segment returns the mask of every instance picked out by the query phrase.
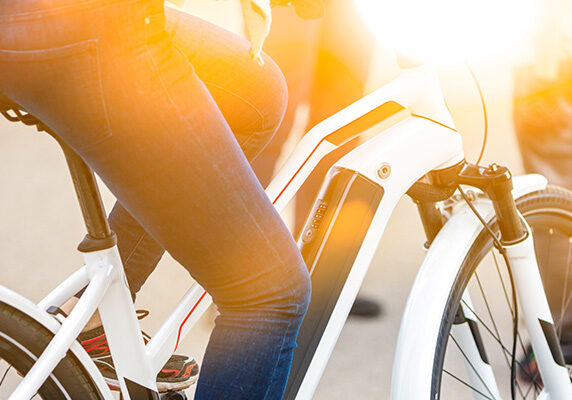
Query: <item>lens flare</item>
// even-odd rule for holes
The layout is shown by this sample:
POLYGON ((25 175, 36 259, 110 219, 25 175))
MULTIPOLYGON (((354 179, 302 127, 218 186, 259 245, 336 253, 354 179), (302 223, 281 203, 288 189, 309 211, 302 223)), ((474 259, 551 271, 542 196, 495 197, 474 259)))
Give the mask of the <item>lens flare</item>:
POLYGON ((525 46, 529 43, 535 27, 536 0, 530 0, 394 0, 355 0, 363 21, 381 42, 391 46, 401 52, 426 58, 461 57, 471 58, 496 55, 505 56, 518 56, 526 51, 525 46))

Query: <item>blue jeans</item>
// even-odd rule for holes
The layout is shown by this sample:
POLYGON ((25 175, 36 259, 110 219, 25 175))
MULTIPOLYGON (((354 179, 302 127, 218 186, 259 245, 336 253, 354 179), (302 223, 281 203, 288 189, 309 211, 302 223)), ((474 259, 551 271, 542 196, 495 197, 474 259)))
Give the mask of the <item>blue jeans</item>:
POLYGON ((153 268, 165 249, 211 294, 220 311, 207 348, 195 399, 280 399, 286 383, 296 337, 309 300, 309 275, 294 241, 265 194, 249 164, 279 126, 286 100, 285 87, 280 71, 268 57, 263 68, 248 58, 248 42, 198 19, 170 12, 166 16, 161 0, 17 0, 0 2, 0 91, 44 122, 83 157, 119 200, 110 217, 133 291, 137 291, 147 273, 142 268, 153 268))

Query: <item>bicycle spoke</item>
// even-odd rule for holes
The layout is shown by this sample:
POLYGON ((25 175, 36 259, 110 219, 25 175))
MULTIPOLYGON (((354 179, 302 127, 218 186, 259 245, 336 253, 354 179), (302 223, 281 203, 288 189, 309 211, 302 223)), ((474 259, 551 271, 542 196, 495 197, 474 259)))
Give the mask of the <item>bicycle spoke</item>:
MULTIPOLYGON (((463 356, 468 363, 471 368, 475 373, 485 388, 492 397, 493 395, 481 376, 478 373, 476 369, 465 353, 452 334, 449 334, 449 335, 463 356)), ((478 390, 476 391, 480 393, 478 390)))
MULTIPOLYGON (((503 344, 501 339, 500 334, 491 310, 479 277, 477 272, 475 271, 474 275, 476 279, 483 299, 485 303, 488 314, 491 321, 496 334, 497 341, 503 350, 504 357, 508 367, 510 368, 511 362, 508 358, 507 354, 512 358, 512 352, 507 349, 503 344)), ((523 394, 517 381, 517 387, 521 395, 523 394)), ((472 312, 476 315, 476 313, 472 312)), ((514 319, 514 313, 513 316, 514 319)))
POLYGON ((534 393, 537 394, 538 392, 538 388, 536 382, 537 381, 535 381, 539 374, 538 370, 534 375, 533 380, 529 386, 525 394, 524 398, 525 400, 528 396, 528 395, 532 389, 533 387, 534 389, 534 393))
POLYGON ((572 303, 572 293, 568 298, 565 305, 564 306, 565 309, 568 309, 572 303))
POLYGON ((502 342, 487 325, 471 307, 462 299, 461 300, 462 302, 464 306, 465 306, 475 315, 477 319, 485 329, 498 344, 501 345, 502 349, 510 356, 512 356, 511 352, 505 347, 504 346, 502 342))
POLYGON ((474 275, 476 279, 482 296, 488 313, 494 329, 497 337, 498 337, 499 343, 501 343, 500 333, 499 332, 493 316, 487 299, 484 293, 484 289, 483 288, 477 272, 475 272, 474 275))
POLYGON ((502 278, 499 266, 494 250, 491 251, 491 252, 495 265, 497 273, 501 282, 501 283, 506 301, 509 309, 513 318, 514 318, 514 311, 510 301, 509 298, 505 285, 504 279, 502 278))
MULTIPOLYGON (((511 313, 512 318, 514 319, 514 311, 513 306, 515 305, 511 305, 505 283, 501 273, 499 265, 494 249, 491 252, 495 265, 496 270, 502 285, 503 290, 506 302, 509 309, 511 313)), ((521 337, 520 333, 518 333, 518 339, 521 349, 525 354, 526 352, 525 347, 521 337)), ((507 265, 506 268, 510 268, 507 265)))
POLYGON ((443 373, 444 372, 462 384, 468 387, 474 391, 487 399, 492 400, 494 400, 494 398, 489 397, 484 394, 480 391, 454 375, 445 369, 443 369, 443 373))
MULTIPOLYGON (((8 373, 13 367, 12 365, 8 365, 7 369, 5 371, 0 380, 0 386, 2 386, 8 374, 8 373)), ((36 393, 30 398, 32 399, 36 398, 37 395, 38 397, 38 393, 36 393)))
MULTIPOLYGON (((507 366, 510 368, 510 362, 509 357, 512 357, 512 352, 504 346, 502 342, 492 331, 484 322, 474 310, 461 298, 462 303, 475 315, 478 320, 483 326, 485 329, 491 336, 499 345, 503 351, 504 358, 507 366)), ((522 371, 526 371, 523 366, 517 359, 516 361, 517 365, 521 368, 522 371)), ((517 387, 522 394, 520 387, 517 381, 517 387)), ((530 378, 532 377, 526 372, 524 373, 530 378)))
POLYGON ((564 282, 564 286, 562 298, 560 315, 559 319, 558 336, 559 340, 561 338, 562 330, 563 323, 562 323, 564 316, 566 308, 567 309, 570 299, 572 299, 572 296, 568 296, 568 300, 566 297, 568 284, 570 265, 570 261, 572 245, 572 236, 568 240, 568 247, 566 268, 566 272, 564 282))
POLYGON ((546 276, 550 276, 548 274, 550 263, 549 265, 550 257, 550 250, 552 239, 553 233, 554 235, 554 230, 553 228, 549 228, 548 233, 548 242, 546 252, 546 267, 545 272, 546 276))
MULTIPOLYGON (((490 238, 473 248, 475 252, 469 254, 477 256, 465 265, 469 270, 461 270, 463 279, 455 294, 457 303, 473 321, 468 320, 474 336, 476 327, 489 333, 482 333, 482 343, 490 354, 490 367, 497 385, 503 398, 509 399, 536 400, 543 392, 542 378, 533 355, 528 332, 524 324, 519 323, 517 316, 521 303, 515 299, 515 287, 506 255, 502 254, 502 245, 498 242, 497 225, 488 225, 481 221, 490 238), (467 296, 470 292, 474 296, 469 307, 467 296), (497 343, 502 354, 497 351, 497 343)), ((531 228, 539 268, 548 301, 554 317, 556 332, 560 339, 567 338, 571 324, 569 318, 572 308, 572 196, 558 189, 548 188, 546 198, 536 194, 519 204, 519 208, 531 228), (565 204, 561 199, 566 196, 565 204)), ((488 367, 482 370, 476 354, 468 360, 466 348, 461 349, 456 337, 450 335, 446 337, 450 345, 452 356, 442 367, 442 375, 451 377, 443 388, 441 399, 448 400, 459 398, 494 398, 492 387, 487 387, 484 381, 489 373, 488 367)), ((568 373, 572 380, 572 368, 568 368, 568 373)))
POLYGON ((12 367, 12 365, 8 365, 8 367, 4 373, 0 381, 0 386, 2 385, 9 371, 12 367))

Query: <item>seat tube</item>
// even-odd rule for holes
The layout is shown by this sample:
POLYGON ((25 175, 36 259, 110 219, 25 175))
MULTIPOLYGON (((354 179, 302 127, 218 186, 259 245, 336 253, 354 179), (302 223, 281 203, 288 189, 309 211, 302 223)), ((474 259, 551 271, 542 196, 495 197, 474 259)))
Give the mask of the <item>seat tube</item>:
POLYGON ((78 250, 83 253, 87 271, 91 279, 96 275, 101 268, 108 268, 109 284, 102 297, 97 303, 98 308, 116 370, 123 399, 144 399, 158 400, 159 396, 156 387, 156 375, 151 364, 151 359, 147 356, 133 302, 118 249, 116 235, 110 228, 94 173, 80 156, 57 136, 52 134, 62 148, 69 168, 87 231, 86 235, 78 246, 78 250))
POLYGON ((87 234, 78 247, 79 252, 87 252, 101 250, 110 248, 116 245, 117 241, 115 235, 110 229, 100 193, 93 172, 85 162, 76 152, 60 139, 54 136, 62 148, 66 159, 80 206, 85 225, 87 230, 87 234))

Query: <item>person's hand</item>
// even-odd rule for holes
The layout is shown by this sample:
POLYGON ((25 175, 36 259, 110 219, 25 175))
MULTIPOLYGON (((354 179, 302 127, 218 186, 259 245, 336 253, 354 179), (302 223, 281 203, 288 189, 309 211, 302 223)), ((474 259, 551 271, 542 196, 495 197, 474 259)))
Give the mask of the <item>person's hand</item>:
POLYGON ((297 15, 304 19, 313 19, 320 18, 324 14, 325 6, 325 0, 271 0, 271 6, 294 6, 297 15))
POLYGON ((262 47, 264 42, 270 31, 271 19, 271 2, 268 0, 241 0, 242 10, 246 33, 250 43, 250 47, 249 52, 251 57, 260 65, 264 64, 262 57, 262 47))
POLYGON ((325 0, 241 0, 242 10, 247 36, 250 42, 250 47, 249 52, 251 57, 261 65, 265 64, 261 56, 263 44, 270 31, 271 19, 271 6, 276 5, 284 6, 293 5, 298 16, 305 19, 312 19, 319 18, 324 13, 324 4, 325 0))

